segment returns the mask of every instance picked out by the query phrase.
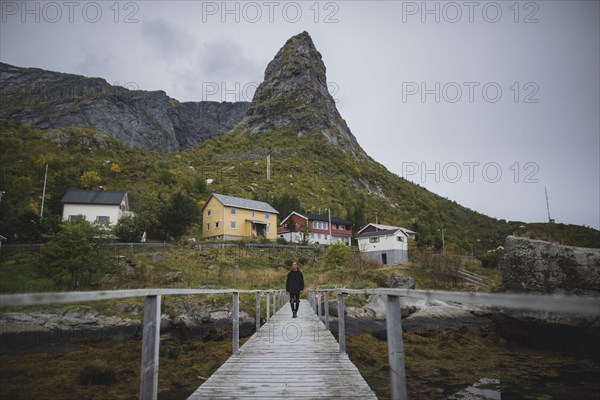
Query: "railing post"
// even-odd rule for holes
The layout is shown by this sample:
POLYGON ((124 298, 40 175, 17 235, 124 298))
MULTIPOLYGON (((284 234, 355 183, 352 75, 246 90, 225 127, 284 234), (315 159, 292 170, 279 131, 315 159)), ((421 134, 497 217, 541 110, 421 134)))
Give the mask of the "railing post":
POLYGON ((270 317, 270 299, 271 295, 270 291, 265 292, 267 293, 266 311, 266 321, 269 321, 270 317))
POLYGON ((278 291, 275 291, 273 294, 273 316, 278 310, 278 291))
POLYGON ((158 382, 159 352, 160 336, 161 295, 150 295, 145 297, 143 323, 143 333, 142 354, 141 375, 140 399, 145 400, 157 400, 158 382))
POLYGON ((325 290, 324 294, 324 298, 325 318, 325 326, 328 331, 330 329, 329 320, 329 307, 328 292, 329 291, 325 290))
POLYGON ((313 291, 313 311, 316 315, 317 313, 317 306, 318 308, 317 301, 317 291, 313 291))
POLYGON ((234 355, 239 353, 239 292, 233 292, 232 320, 233 332, 233 341, 232 352, 234 355))
POLYGON ((344 312, 345 314, 344 306, 343 293, 340 291, 337 296, 338 302, 338 329, 339 353, 345 353, 345 319, 344 312))
POLYGON ((283 308, 284 301, 284 297, 285 295, 283 291, 281 289, 279 292, 280 295, 279 298, 278 310, 281 310, 282 306, 283 308))
POLYGON ((321 320, 322 313, 321 304, 321 299, 322 293, 321 291, 317 291, 317 314, 320 322, 321 320))
POLYGON ((257 291, 256 296, 256 331, 257 333, 260 329, 260 320, 261 296, 261 292, 259 291, 257 291))
POLYGON ((391 391, 393 400, 406 400, 407 396, 405 366, 402 331, 400 302, 399 301, 399 296, 386 295, 386 323, 387 333, 388 351, 391 379, 391 391))

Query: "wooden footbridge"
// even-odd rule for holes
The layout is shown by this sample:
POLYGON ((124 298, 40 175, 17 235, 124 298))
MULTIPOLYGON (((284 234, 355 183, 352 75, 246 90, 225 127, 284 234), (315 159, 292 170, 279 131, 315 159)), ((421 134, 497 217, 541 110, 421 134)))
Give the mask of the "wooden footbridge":
POLYGON ((235 354, 216 371, 189 399, 257 399, 310 398, 347 399, 351 398, 376 399, 375 395, 345 353, 340 353, 337 341, 318 318, 307 301, 302 299, 297 318, 293 320, 291 309, 284 306, 240 348, 239 354, 235 354))
POLYGON ((0 295, 0 308, 48 304, 71 303, 138 297, 145 297, 144 310, 140 399, 157 399, 159 359, 161 296, 183 295, 232 294, 232 356, 202 385, 188 398, 194 400, 204 398, 216 399, 321 398, 347 398, 376 399, 375 395, 345 353, 345 318, 338 318, 338 343, 329 331, 329 295, 337 295, 337 314, 344 317, 344 295, 358 294, 386 296, 386 323, 392 399, 407 399, 400 306, 400 299, 405 296, 437 299, 445 301, 482 306, 572 313, 596 316, 600 316, 600 297, 499 294, 432 291, 401 289, 335 289, 308 290, 308 299, 301 302, 298 318, 293 320, 285 291, 181 289, 149 289, 110 291, 0 295), (254 294, 256 298, 256 332, 240 349, 239 342, 239 294, 254 294), (265 324, 261 326, 261 305, 265 305, 265 324))

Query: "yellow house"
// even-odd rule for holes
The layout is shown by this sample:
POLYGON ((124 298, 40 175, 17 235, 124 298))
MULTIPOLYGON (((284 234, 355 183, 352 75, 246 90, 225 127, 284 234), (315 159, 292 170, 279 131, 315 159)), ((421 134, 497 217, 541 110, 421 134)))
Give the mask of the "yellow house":
POLYGON ((266 202, 264 202, 212 193, 202 209, 203 220, 202 239, 231 240, 258 238, 263 237, 272 240, 276 240, 277 230, 277 219, 278 211, 266 202))

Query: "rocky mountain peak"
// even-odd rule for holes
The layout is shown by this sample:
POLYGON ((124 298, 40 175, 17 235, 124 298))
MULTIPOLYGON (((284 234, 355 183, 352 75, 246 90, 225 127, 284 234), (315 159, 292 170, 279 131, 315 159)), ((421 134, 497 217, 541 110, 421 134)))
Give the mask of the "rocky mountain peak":
POLYGON ((238 127, 254 135, 271 132, 298 136, 310 133, 319 133, 325 136, 330 143, 355 153, 359 147, 355 138, 336 108, 335 101, 328 90, 325 65, 308 32, 302 32, 288 40, 268 65, 265 72, 264 80, 258 87, 246 116, 238 127))

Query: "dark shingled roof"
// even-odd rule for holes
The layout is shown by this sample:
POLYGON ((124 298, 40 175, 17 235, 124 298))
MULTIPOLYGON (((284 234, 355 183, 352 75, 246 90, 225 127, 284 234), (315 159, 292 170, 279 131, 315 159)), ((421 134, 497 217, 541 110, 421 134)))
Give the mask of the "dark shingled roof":
POLYGON ((392 235, 396 233, 400 228, 393 230, 384 230, 372 232, 369 232, 363 233, 358 236, 359 238, 368 237, 375 237, 392 235))
POLYGON ((120 205, 127 192, 115 191, 103 191, 91 190, 69 189, 61 200, 61 203, 76 204, 88 204, 111 205, 120 205))
MULTIPOLYGON (((319 214, 310 213, 296 212, 296 213, 305 217, 309 219, 310 220, 315 220, 319 221, 328 222, 329 218, 328 214, 323 215, 319 214)), ((332 216, 330 221, 334 224, 343 225, 350 225, 353 223, 351 222, 338 217, 332 216)))

